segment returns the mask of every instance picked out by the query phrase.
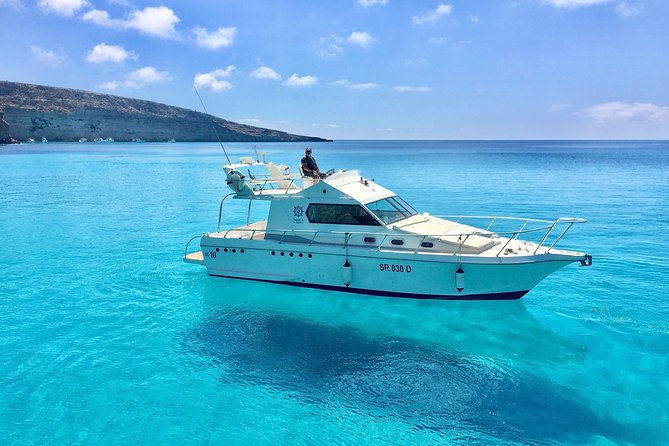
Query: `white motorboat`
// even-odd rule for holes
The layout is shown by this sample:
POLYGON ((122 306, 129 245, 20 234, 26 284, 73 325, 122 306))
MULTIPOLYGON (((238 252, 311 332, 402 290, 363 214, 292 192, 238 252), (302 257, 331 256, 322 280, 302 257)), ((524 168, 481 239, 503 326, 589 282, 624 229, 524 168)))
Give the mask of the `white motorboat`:
POLYGON ((206 266, 209 275, 364 294, 427 299, 519 299, 548 275, 560 268, 574 262, 590 266, 593 258, 585 253, 557 249, 556 245, 574 224, 587 221, 579 218, 561 218, 555 221, 502 217, 438 217, 419 212, 394 193, 371 180, 362 177, 357 170, 337 171, 320 180, 289 173, 287 166, 246 157, 224 166, 227 184, 233 190, 220 203, 217 231, 191 238, 186 246, 183 261, 206 266), (241 227, 221 229, 224 204, 228 198, 248 201, 247 223, 241 227), (251 207, 257 200, 270 201, 267 220, 250 222, 251 207), (201 250, 189 253, 190 243, 199 238, 201 250), (474 226, 474 222, 483 223, 482 228, 474 226))

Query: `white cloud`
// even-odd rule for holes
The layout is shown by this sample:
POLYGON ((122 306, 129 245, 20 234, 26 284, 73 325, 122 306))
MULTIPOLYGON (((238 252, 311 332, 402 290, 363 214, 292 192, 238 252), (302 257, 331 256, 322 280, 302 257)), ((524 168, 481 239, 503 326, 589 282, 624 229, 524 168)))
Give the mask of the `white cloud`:
POLYGON ((56 66, 60 64, 64 61, 66 57, 63 49, 59 47, 57 51, 45 49, 39 46, 32 45, 31 48, 31 52, 35 60, 39 61, 51 66, 56 66))
POLYGON ((365 8, 370 7, 376 5, 384 5, 388 3, 388 0, 358 0, 358 4, 363 7, 365 8))
POLYGON ((340 46, 345 40, 341 37, 332 33, 330 36, 320 38, 317 44, 319 48, 316 52, 317 55, 323 59, 330 59, 335 58, 343 54, 344 49, 340 46))
POLYGON ((140 88, 149 83, 155 83, 168 81, 172 79, 172 76, 166 71, 159 71, 149 65, 148 67, 144 67, 128 74, 124 83, 125 87, 136 88, 140 88))
POLYGON ((437 7, 437 8, 427 13, 420 16, 413 16, 412 20, 414 24, 421 25, 428 23, 435 23, 440 20, 443 16, 451 14, 453 7, 454 6, 441 3, 437 7))
POLYGON ((615 8, 615 11, 619 14, 625 17, 633 17, 639 15, 643 6, 643 4, 639 2, 633 2, 626 0, 619 1, 617 0, 543 0, 543 2, 557 8, 570 9, 575 9, 593 6, 613 3, 617 1, 615 8))
POLYGON ((122 27, 122 21, 112 19, 107 11, 93 9, 87 12, 81 16, 82 20, 90 22, 96 24, 100 26, 108 27, 112 27, 117 26, 122 27))
POLYGON ((379 84, 373 83, 361 83, 355 84, 350 81, 346 79, 342 79, 328 83, 328 85, 346 88, 352 90, 369 90, 374 89, 379 87, 379 84))
POLYGON ((100 43, 93 48, 87 55, 86 62, 91 63, 106 63, 104 62, 122 63, 128 60, 135 60, 138 58, 137 54, 132 51, 126 51, 123 47, 115 45, 108 45, 105 43, 100 43))
POLYGON ((479 20, 478 16, 471 14, 468 17, 471 23, 477 24, 481 20, 479 20))
POLYGON ((233 85, 228 81, 220 78, 226 78, 231 76, 237 69, 232 65, 230 65, 224 69, 219 69, 206 73, 197 73, 194 79, 194 88, 206 89, 215 92, 220 92, 232 89, 233 85))
POLYGON ((98 88, 106 90, 115 90, 119 87, 123 84, 117 81, 110 81, 102 84, 98 85, 98 88))
POLYGON ((209 49, 217 49, 223 47, 229 46, 232 44, 237 32, 236 27, 222 27, 210 33, 205 28, 197 27, 192 30, 196 37, 196 42, 199 47, 209 49))
POLYGON ((393 90, 403 93, 422 93, 429 92, 431 89, 428 87, 420 86, 416 87, 408 86, 396 86, 392 88, 394 89, 393 90))
POLYGON ((611 2, 613 0, 544 0, 544 3, 547 3, 557 8, 573 9, 607 3, 611 2))
POLYGON ((163 6, 157 7, 147 7, 142 10, 134 11, 125 19, 113 19, 107 11, 94 9, 87 12, 81 16, 82 20, 90 22, 100 26, 121 29, 133 29, 148 35, 161 38, 178 39, 178 34, 174 27, 181 21, 170 8, 163 6))
POLYGON ((316 54, 323 59, 332 59, 344 54, 343 44, 355 45, 364 48, 369 48, 376 39, 373 36, 366 32, 352 32, 349 36, 345 38, 335 34, 320 38, 316 44, 318 47, 316 54))
POLYGON ((368 48, 376 39, 366 32, 353 32, 347 37, 346 42, 351 44, 359 46, 363 48, 368 48))
POLYGON ((600 122, 605 121, 642 121, 669 122, 669 106, 659 106, 654 104, 634 102, 635 103, 626 103, 618 101, 613 101, 582 109, 581 114, 587 117, 600 122))
POLYGON ((268 79, 277 81, 281 80, 281 75, 271 68, 266 66, 262 66, 250 73, 251 77, 258 79, 268 79))
POLYGON ((125 27, 133 29, 149 35, 162 38, 177 38, 178 36, 174 26, 181 21, 176 15, 173 10, 165 6, 147 7, 142 10, 133 12, 125 23, 125 27))
POLYGON ((76 12, 84 7, 89 3, 85 0, 39 0, 38 5, 39 8, 48 13, 52 12, 61 15, 70 17, 74 16, 76 12))
POLYGON ((636 3, 634 4, 624 1, 617 4, 615 10, 617 13, 625 17, 634 17, 640 14, 641 10, 643 6, 641 3, 636 3))
POLYGON ((310 87, 318 82, 318 78, 315 76, 308 75, 304 76, 299 76, 294 73, 283 84, 290 87, 310 87))
POLYGON ((166 71, 158 71, 153 67, 147 66, 127 74, 124 81, 109 81, 99 85, 98 88, 108 90, 115 90, 120 87, 139 89, 147 84, 165 82, 169 81, 173 79, 172 75, 166 71))
POLYGON ((342 54, 343 54, 343 48, 333 43, 331 43, 324 47, 317 50, 316 54, 323 59, 329 59, 334 58, 342 54))
POLYGON ((367 82, 369 83, 362 83, 352 84, 346 87, 353 90, 369 90, 374 89, 379 87, 379 85, 375 83, 367 82))

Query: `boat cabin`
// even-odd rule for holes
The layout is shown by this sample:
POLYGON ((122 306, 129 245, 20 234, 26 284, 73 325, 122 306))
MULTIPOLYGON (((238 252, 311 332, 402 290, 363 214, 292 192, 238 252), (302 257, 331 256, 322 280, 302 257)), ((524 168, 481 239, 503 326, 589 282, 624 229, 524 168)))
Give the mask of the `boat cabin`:
POLYGON ((292 176, 286 166, 278 166, 268 162, 255 162, 250 158, 243 158, 242 163, 226 166, 227 183, 233 191, 234 199, 270 200, 270 208, 267 220, 251 224, 232 230, 239 235, 238 231, 248 231, 250 237, 278 240, 282 243, 330 244, 346 246, 365 246, 404 251, 408 250, 422 252, 476 254, 481 253, 499 244, 499 237, 493 233, 455 222, 420 213, 393 192, 368 179, 361 176, 357 170, 337 172, 322 180, 292 176), (258 168, 264 168, 266 173, 252 173, 258 168))

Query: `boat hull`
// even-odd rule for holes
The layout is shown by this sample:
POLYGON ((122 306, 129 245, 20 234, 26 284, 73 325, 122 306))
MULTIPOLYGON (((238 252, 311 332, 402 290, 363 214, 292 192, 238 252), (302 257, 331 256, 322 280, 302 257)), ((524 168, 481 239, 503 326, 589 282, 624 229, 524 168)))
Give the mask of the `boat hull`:
POLYGON ((547 254, 513 258, 493 257, 484 259, 462 256, 426 254, 411 252, 371 249, 331 246, 270 242, 266 240, 232 239, 204 236, 201 241, 203 263, 211 276, 242 279, 361 294, 423 299, 470 300, 504 300, 521 298, 549 274, 570 263, 581 260, 580 253, 547 254))

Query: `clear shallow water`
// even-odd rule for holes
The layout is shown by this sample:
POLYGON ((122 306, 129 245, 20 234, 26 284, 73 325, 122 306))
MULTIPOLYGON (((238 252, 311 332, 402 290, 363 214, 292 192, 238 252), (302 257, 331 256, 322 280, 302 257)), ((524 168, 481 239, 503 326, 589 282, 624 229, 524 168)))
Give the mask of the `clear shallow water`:
MULTIPOLYGON (((207 277, 204 268, 180 262, 188 238, 215 229, 220 198, 227 193, 221 167, 225 160, 218 144, 56 144, 0 147, 0 235, 4 244, 0 269, 0 444, 86 443, 367 444, 665 444, 669 443, 669 263, 665 237, 669 230, 669 142, 359 142, 351 141, 313 145, 321 167, 355 168, 397 192, 416 207, 437 214, 513 215, 543 218, 575 215, 590 222, 573 228, 561 246, 588 251, 596 261, 591 268, 567 267, 550 276, 523 299, 515 302, 429 302, 350 295, 207 277)), ((258 144, 274 160, 297 166, 304 144, 258 144)), ((226 226, 245 221, 245 204, 226 203, 226 226)), ((251 153, 249 144, 226 144, 232 159, 251 153)))

